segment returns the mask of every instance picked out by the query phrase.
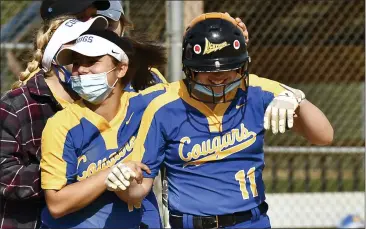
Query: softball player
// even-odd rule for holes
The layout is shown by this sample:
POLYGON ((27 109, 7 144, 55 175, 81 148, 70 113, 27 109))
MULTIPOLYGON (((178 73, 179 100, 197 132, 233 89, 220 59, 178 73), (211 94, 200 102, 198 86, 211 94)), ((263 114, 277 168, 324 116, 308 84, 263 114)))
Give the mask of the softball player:
MULTIPOLYGON (((248 73, 248 68, 250 61, 243 35, 236 25, 235 21, 223 14, 209 13, 194 19, 184 35, 183 46, 183 70, 188 78, 171 84, 165 93, 150 103, 144 114, 132 154, 133 159, 140 161, 150 167, 151 173, 144 172, 144 178, 141 184, 133 183, 124 194, 124 198, 136 201, 142 198, 150 190, 153 180, 163 162, 167 169, 170 224, 173 228, 270 228, 270 222, 267 214, 268 206, 265 201, 265 188, 262 177, 262 172, 265 166, 263 149, 265 129, 272 129, 273 133, 283 132, 294 124, 294 129, 314 144, 329 144, 333 137, 333 129, 323 113, 308 101, 300 90, 248 73), (297 117, 293 119, 294 110, 297 117)), ((131 180, 140 174, 140 164, 136 165, 131 162, 127 164, 119 163, 108 176, 107 184, 112 189, 119 185, 126 187, 126 180, 131 180)))
MULTIPOLYGON (((140 226, 141 218, 140 205, 130 206, 121 200, 118 192, 107 192, 104 182, 111 166, 127 157, 133 148, 133 138, 125 146, 121 145, 117 134, 123 121, 128 125, 129 120, 134 116, 126 116, 126 108, 131 104, 145 108, 151 99, 162 93, 164 89, 163 85, 152 87, 140 93, 122 91, 129 79, 125 79, 129 61, 137 61, 134 56, 136 52, 129 39, 120 37, 112 31, 104 30, 102 31, 88 31, 78 38, 75 44, 63 49, 58 53, 57 58, 60 65, 74 64, 71 80, 72 89, 83 99, 68 106, 49 119, 43 132, 42 139, 41 180, 45 194, 47 206, 42 213, 42 221, 44 226, 52 228, 134 228, 140 226)), ((155 63, 164 59, 164 50, 157 46, 155 54, 155 63)), ((150 74, 147 65, 146 72, 150 74)), ((149 64, 149 60, 143 63, 149 64)))

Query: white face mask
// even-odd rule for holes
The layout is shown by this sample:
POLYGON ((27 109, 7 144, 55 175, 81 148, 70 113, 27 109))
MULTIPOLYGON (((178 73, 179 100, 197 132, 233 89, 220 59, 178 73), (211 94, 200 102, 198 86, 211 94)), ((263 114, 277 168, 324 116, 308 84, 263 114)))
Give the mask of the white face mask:
POLYGON ((108 86, 108 80, 107 75, 117 67, 114 68, 107 72, 100 73, 94 74, 89 74, 74 76, 71 77, 71 86, 74 91, 81 97, 85 100, 91 103, 95 104, 99 104, 105 100, 113 90, 116 83, 117 83, 118 79, 116 80, 112 86, 108 86))

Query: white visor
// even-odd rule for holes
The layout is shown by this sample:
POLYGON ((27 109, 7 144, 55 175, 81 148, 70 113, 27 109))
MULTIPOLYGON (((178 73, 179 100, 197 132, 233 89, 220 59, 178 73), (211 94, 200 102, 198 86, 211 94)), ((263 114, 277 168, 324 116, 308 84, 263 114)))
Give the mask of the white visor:
POLYGON ((102 30, 106 29, 108 26, 108 21, 103 16, 99 16, 89 20, 85 22, 80 21, 76 19, 69 19, 62 23, 57 29, 52 36, 48 43, 43 56, 42 63, 43 70, 47 72, 49 71, 51 67, 52 61, 58 51, 63 45, 75 40, 83 33, 89 29, 102 30))
POLYGON ((67 47, 63 48, 57 55, 56 59, 58 64, 63 65, 73 64, 73 58, 72 54, 74 52, 90 57, 95 57, 100 56, 109 55, 113 57, 120 62, 126 63, 128 64, 129 59, 125 52, 118 46, 112 42, 100 36, 92 35, 85 34, 77 39, 74 45, 67 47))

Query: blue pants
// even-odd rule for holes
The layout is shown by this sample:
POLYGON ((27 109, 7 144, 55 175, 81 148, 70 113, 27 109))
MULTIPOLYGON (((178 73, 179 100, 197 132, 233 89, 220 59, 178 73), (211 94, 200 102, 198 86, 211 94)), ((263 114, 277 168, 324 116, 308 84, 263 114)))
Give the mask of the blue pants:
POLYGON ((142 222, 147 225, 150 229, 152 228, 153 229, 162 228, 161 220, 160 216, 159 209, 156 197, 153 192, 152 189, 150 192, 143 201, 142 203, 143 213, 142 218, 142 222))

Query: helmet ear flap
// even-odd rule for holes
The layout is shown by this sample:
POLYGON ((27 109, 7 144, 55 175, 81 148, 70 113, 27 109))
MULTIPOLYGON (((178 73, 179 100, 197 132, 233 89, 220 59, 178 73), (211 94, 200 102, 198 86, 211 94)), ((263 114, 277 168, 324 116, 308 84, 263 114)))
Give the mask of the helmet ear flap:
POLYGON ((186 76, 191 79, 193 78, 193 75, 191 69, 190 70, 187 66, 183 65, 183 69, 182 69, 186 76))

